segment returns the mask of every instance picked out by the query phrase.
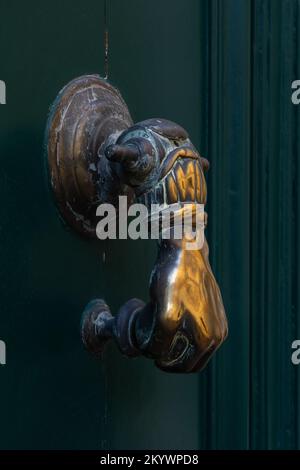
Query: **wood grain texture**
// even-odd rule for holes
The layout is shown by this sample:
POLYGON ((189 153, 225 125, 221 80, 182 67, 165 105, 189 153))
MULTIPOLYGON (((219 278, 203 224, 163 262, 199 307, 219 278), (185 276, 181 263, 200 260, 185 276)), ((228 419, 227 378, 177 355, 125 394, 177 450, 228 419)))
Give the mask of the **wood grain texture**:
POLYGON ((298 144, 299 122, 299 109, 291 104, 291 82, 299 77, 299 2, 295 0, 261 0, 247 1, 216 0, 201 3, 208 22, 204 26, 204 53, 209 72, 202 76, 201 94, 207 97, 201 120, 208 136, 204 141, 206 155, 211 163, 211 178, 208 187, 210 197, 209 220, 210 241, 213 267, 220 282, 229 321, 229 335, 225 352, 217 356, 208 373, 207 401, 211 412, 200 425, 210 431, 202 443, 203 447, 215 448, 278 449, 299 447, 299 372, 291 362, 291 342, 299 336, 299 222, 299 149, 298 144))

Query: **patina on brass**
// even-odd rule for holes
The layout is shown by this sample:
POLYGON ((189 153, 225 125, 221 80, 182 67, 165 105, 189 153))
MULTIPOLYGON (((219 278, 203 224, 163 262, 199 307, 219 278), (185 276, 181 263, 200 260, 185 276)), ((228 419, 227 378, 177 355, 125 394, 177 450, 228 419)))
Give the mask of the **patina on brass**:
MULTIPOLYGON (((178 203, 181 208, 187 205, 206 204, 207 190, 204 171, 208 169, 208 162, 200 156, 190 140, 186 131, 175 123, 161 119, 152 119, 132 125, 128 111, 118 92, 98 77, 90 76, 76 80, 66 87, 55 105, 50 123, 49 164, 52 171, 52 183, 61 212, 66 221, 82 233, 94 234, 96 221, 95 217, 96 207, 99 202, 114 201, 119 194, 127 194, 150 207, 154 203, 166 208, 178 203), (69 188, 73 190, 72 211, 69 207, 70 202, 67 197, 69 188), (77 97, 72 84, 79 87, 82 98, 77 97), (105 128, 103 108, 107 109, 105 128), (71 112, 69 104, 76 100, 71 112)), ((102 299, 95 299, 86 306, 82 322, 82 338, 89 351, 100 356, 108 340, 114 339, 121 352, 130 357, 143 355, 153 360, 160 369, 170 372, 194 372, 203 368, 214 352, 227 337, 227 321, 220 292, 209 263, 207 241, 199 250, 186 250, 187 239, 159 239, 157 259, 151 277, 149 303, 136 299, 131 299, 122 306, 116 315, 112 316, 109 308, 102 299)))
POLYGON ((51 183, 57 206, 64 221, 77 231, 86 236, 96 237, 95 227, 97 223, 96 214, 96 208, 101 202, 108 201, 114 203, 119 194, 131 194, 130 188, 120 187, 117 179, 111 174, 105 158, 100 158, 104 142, 108 144, 113 142, 122 131, 132 125, 132 121, 128 109, 119 92, 106 81, 95 75, 86 75, 72 81, 60 92, 51 109, 47 127, 47 138, 48 164, 51 183))

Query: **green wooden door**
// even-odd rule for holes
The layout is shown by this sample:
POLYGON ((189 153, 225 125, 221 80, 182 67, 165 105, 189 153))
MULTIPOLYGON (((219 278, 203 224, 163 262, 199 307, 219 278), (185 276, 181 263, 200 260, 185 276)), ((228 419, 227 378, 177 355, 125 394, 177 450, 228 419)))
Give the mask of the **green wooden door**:
POLYGON ((7 105, 0 105, 0 183, 1 205, 0 234, 0 338, 7 344, 7 364, 0 367, 0 394, 1 400, 0 449, 101 449, 282 448, 299 447, 299 409, 297 398, 300 374, 290 361, 290 344, 299 334, 298 224, 299 176, 297 133, 299 111, 290 104, 290 83, 299 77, 299 2, 295 0, 107 0, 87 0, 83 2, 67 0, 47 2, 0 0, 0 77, 7 85, 7 105), (204 372, 188 376, 169 375, 158 370, 144 359, 125 360, 112 345, 101 363, 92 360, 81 347, 79 324, 82 309, 91 298, 103 296, 115 311, 129 297, 147 298, 149 276, 154 260, 155 244, 151 242, 110 241, 93 243, 79 238, 60 224, 48 187, 43 142, 48 109, 59 90, 71 79, 85 73, 104 73, 103 35, 106 27, 109 32, 109 80, 121 90, 135 121, 151 117, 165 117, 183 125, 202 154, 212 162, 209 180, 209 238, 212 264, 222 291, 229 321, 230 333, 228 340, 204 372))
MULTIPOLYGON (((100 449, 105 448, 198 448, 199 426, 199 376, 169 376, 157 370, 145 360, 127 361, 112 346, 102 364, 92 360, 82 348, 79 332, 79 325, 82 309, 91 298, 103 296, 115 311, 126 299, 135 296, 147 299, 149 274, 154 260, 155 244, 130 242, 94 243, 80 239, 70 231, 65 230, 57 216, 48 187, 43 146, 44 131, 49 106, 62 86, 74 77, 87 73, 103 73, 104 2, 91 0, 85 2, 63 1, 40 2, 32 1, 23 2, 0 0, 0 76, 7 84, 7 104, 0 107, 0 153, 1 229, 0 233, 1 289, 0 337, 7 343, 7 365, 0 369, 1 419, 0 448, 100 449)), ((192 2, 187 9, 184 1, 159 3, 112 1, 109 10, 111 60, 110 80, 121 88, 135 120, 159 115, 179 121, 188 128, 197 144, 199 140, 199 69, 192 73, 193 66, 199 62, 200 43, 194 39, 199 34, 200 10, 197 2, 192 2), (160 47, 153 28, 163 31, 164 46, 160 47), (174 26, 181 17, 181 35, 176 37, 174 26), (184 79, 181 69, 190 68, 191 72, 184 79), (188 37, 189 46, 182 41, 182 34, 188 37), (154 25, 149 23, 149 15, 153 15, 154 25), (188 91, 181 93, 182 86, 188 91)))
POLYGON ((201 73, 202 120, 201 129, 203 138, 201 148, 211 161, 209 223, 212 263, 220 283, 229 320, 230 335, 225 345, 199 381, 208 380, 204 399, 207 433, 200 432, 200 441, 204 447, 227 449, 282 449, 299 448, 300 422, 298 399, 299 393, 299 369, 291 363, 291 347, 293 340, 299 338, 299 228, 298 224, 299 212, 299 108, 291 103, 291 85, 300 75, 299 44, 299 22, 300 4, 298 0, 214 0, 201 2, 202 22, 201 73))

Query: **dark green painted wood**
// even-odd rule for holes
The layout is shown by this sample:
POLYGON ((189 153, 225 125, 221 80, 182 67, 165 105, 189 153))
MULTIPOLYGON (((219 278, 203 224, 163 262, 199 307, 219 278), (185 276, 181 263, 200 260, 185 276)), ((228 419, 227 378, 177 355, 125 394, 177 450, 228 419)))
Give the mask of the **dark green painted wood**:
POLYGON ((230 332, 227 343, 208 370, 207 400, 211 415, 199 425, 201 429, 208 424, 209 436, 203 443, 208 448, 256 448, 283 449, 299 447, 299 371, 291 362, 291 342, 299 336, 299 251, 298 247, 299 235, 299 168, 298 157, 299 109, 291 104, 291 82, 299 77, 299 0, 260 0, 246 1, 217 0, 201 4, 208 19, 202 56, 206 57, 210 72, 201 82, 202 93, 206 93, 209 118, 202 116, 202 128, 207 130, 209 137, 206 143, 207 154, 212 163, 210 182, 210 210, 209 229, 213 264, 221 285, 229 320, 230 332))
POLYGON ((81 348, 78 327, 82 308, 92 297, 103 296, 115 310, 131 296, 147 299, 148 281, 155 254, 154 243, 118 241, 101 244, 86 242, 63 228, 58 219, 47 186, 42 148, 47 109, 57 92, 67 81, 83 73, 103 72, 104 1, 36 3, 0 0, 0 76, 8 85, 7 105, 0 107, 0 212, 0 286, 1 292, 0 337, 8 342, 8 365, 0 370, 1 419, 0 448, 93 448, 97 449, 136 448, 234 448, 294 448, 300 446, 299 370, 290 361, 292 340, 300 337, 298 267, 300 263, 299 237, 300 175, 298 134, 300 109, 291 104, 291 81, 300 78, 300 0, 129 0, 109 0, 107 16, 110 44, 109 68, 111 81, 120 88, 136 121, 158 115, 177 121, 189 130, 192 139, 202 154, 212 162, 209 180, 209 240, 213 267, 222 290, 230 327, 228 340, 204 372, 193 376, 165 375, 144 359, 127 361, 111 346, 102 364, 92 361, 81 348))
MULTIPOLYGON (((127 361, 112 346, 102 364, 94 362, 82 349, 78 331, 81 312, 86 302, 97 296, 103 296, 115 310, 128 298, 135 296, 147 299, 149 275, 154 262, 155 248, 154 243, 92 243, 79 239, 60 224, 47 188, 43 152, 43 137, 48 107, 61 87, 72 78, 85 73, 103 71, 104 1, 51 3, 42 6, 30 1, 23 4, 0 0, 1 17, 0 40, 1 76, 8 84, 8 104, 0 109, 1 200, 6 202, 1 207, 1 302, 0 331, 8 346, 8 365, 1 372, 1 401, 6 404, 1 414, 1 448, 197 448, 199 439, 198 406, 198 376, 177 377, 164 374, 145 360, 127 361)), ((125 2, 111 1, 108 14, 111 54, 111 81, 120 87, 136 120, 159 115, 179 121, 189 129, 196 145, 199 141, 199 72, 193 68, 199 61, 200 45, 199 36, 200 8, 197 1, 192 1, 187 9, 184 1, 159 3, 132 2, 129 9, 125 2), (148 18, 154 16, 158 29, 164 32, 164 42, 154 35, 148 18), (187 44, 173 32, 181 17, 181 34, 187 37, 187 44), (184 72, 188 67, 192 72, 185 76, 184 72)))
POLYGON ((250 111, 251 107, 250 70, 250 42, 251 38, 250 5, 248 1, 238 2, 231 0, 225 2, 216 0, 210 3, 210 63, 209 92, 208 157, 211 161, 209 222, 212 263, 220 283, 228 318, 230 331, 229 338, 212 365, 210 373, 211 377, 209 390, 211 411, 209 448, 247 448, 249 441, 249 309, 250 250, 249 213, 250 182, 249 178, 250 164, 250 111))
MULTIPOLYGON (((201 104, 199 84, 200 78, 200 28, 201 14, 199 1, 191 0, 188 4, 183 0, 145 1, 131 0, 130 4, 121 0, 111 0, 109 11, 110 52, 110 80, 121 89, 136 122, 151 117, 164 117, 178 122, 188 129, 194 142, 198 147, 200 136, 199 109, 201 104)), ((115 352, 108 360, 108 387, 110 395, 108 408, 109 420, 109 444, 114 448, 122 447, 131 448, 157 448, 186 449, 197 448, 199 444, 199 376, 185 376, 167 375, 155 369, 153 365, 143 359, 132 361, 120 358, 119 354, 115 352)), ((148 298, 148 281, 155 257, 155 244, 151 242, 143 242, 137 251, 135 241, 132 245, 127 242, 123 244, 118 243, 110 252, 107 282, 115 282, 120 288, 112 293, 110 301, 116 308, 130 296, 140 296, 143 300, 148 298)))
POLYGON ((48 108, 60 88, 73 77, 91 71, 101 71, 102 65, 101 47, 103 23, 103 1, 74 2, 69 0, 45 2, 28 1, 22 2, 0 0, 0 76, 7 84, 7 105, 0 107, 0 157, 1 161, 0 182, 1 213, 0 218, 0 286, 1 292, 0 335, 7 343, 7 365, 0 370, 0 395, 1 403, 0 448, 46 449, 99 448, 104 435, 105 395, 104 376, 98 366, 82 350, 79 333, 79 322, 82 309, 88 299, 98 293, 104 274, 101 266, 99 249, 62 228, 49 195, 44 166, 43 141, 48 108))
POLYGON ((253 203, 251 207, 252 219, 252 365, 253 384, 252 389, 251 414, 253 419, 251 432, 252 436, 251 447, 281 449, 297 447, 297 396, 296 381, 299 374, 296 367, 290 363, 290 350, 292 341, 297 338, 296 323, 299 315, 297 297, 298 282, 297 275, 297 260, 299 233, 294 222, 300 210, 295 204, 298 191, 296 176, 299 154, 297 150, 297 135, 299 128, 296 121, 299 110, 291 104, 291 82, 297 78, 299 63, 298 49, 299 45, 296 34, 299 24, 299 1, 256 1, 253 10, 253 104, 253 152, 252 185, 253 203))

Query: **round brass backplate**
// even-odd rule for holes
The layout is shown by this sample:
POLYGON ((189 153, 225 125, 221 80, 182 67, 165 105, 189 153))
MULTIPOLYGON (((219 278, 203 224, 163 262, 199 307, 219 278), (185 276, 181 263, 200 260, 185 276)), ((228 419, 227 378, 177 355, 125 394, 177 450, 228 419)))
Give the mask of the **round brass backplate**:
POLYGON ((95 236, 96 220, 96 207, 103 201, 100 196, 101 180, 101 169, 100 160, 105 158, 101 152, 101 146, 109 137, 112 142, 124 130, 131 126, 132 122, 129 111, 118 90, 97 75, 87 75, 75 79, 63 88, 52 106, 47 128, 47 140, 48 162, 51 184, 59 210, 65 222, 81 234, 89 236, 95 236))

